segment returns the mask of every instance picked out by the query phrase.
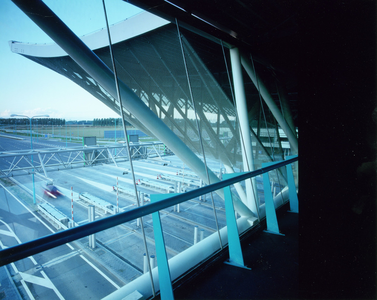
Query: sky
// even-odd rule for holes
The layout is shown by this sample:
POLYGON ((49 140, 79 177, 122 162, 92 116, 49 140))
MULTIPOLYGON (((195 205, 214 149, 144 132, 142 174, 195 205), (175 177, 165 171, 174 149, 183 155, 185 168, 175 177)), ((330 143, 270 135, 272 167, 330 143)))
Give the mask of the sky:
MULTIPOLYGON (((95 118, 114 118, 119 116, 86 91, 65 77, 22 56, 11 52, 9 44, 9 40, 32 43, 54 43, 51 39, 36 25, 10 0, 0 0, 0 118, 8 118, 12 114, 21 114, 31 116, 46 114, 53 118, 62 118, 68 120, 91 120, 95 118)), ((106 27, 103 9, 102 0, 42 0, 58 17, 64 21, 78 37, 106 27)), ((121 0, 105 0, 109 23, 114 24, 143 11, 121 0)))

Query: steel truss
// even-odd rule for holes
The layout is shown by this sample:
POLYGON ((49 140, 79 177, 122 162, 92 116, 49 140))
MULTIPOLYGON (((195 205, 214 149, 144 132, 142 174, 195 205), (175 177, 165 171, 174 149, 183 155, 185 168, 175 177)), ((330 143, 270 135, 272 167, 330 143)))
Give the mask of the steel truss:
MULTIPOLYGON (((99 164, 113 164, 118 167, 117 163, 130 160, 129 159, 125 144, 110 146, 81 146, 65 148, 51 148, 31 150, 0 152, 0 178, 19 176, 33 173, 33 168, 35 174, 48 178, 47 172, 52 171, 93 166, 99 164)), ((151 142, 149 143, 132 143, 130 146, 131 159, 138 159, 157 158, 162 160, 162 157, 173 154, 162 142, 151 142)))

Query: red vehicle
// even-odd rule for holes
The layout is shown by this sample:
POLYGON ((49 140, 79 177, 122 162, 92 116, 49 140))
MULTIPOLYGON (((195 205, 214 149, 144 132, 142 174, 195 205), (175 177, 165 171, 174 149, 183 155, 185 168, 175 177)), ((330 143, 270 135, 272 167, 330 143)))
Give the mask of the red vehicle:
POLYGON ((63 193, 58 190, 53 184, 46 184, 46 187, 44 187, 44 195, 51 197, 55 199, 59 196, 63 195, 63 193))

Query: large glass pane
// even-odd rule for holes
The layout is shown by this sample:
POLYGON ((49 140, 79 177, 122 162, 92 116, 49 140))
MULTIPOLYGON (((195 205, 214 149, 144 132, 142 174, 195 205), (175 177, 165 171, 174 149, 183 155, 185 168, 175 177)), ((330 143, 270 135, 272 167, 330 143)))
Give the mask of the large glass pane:
MULTIPOLYGON (((207 40, 173 24, 131 6, 126 1, 106 1, 107 23, 101 1, 58 2, 44 1, 57 15, 96 55, 90 62, 79 56, 77 44, 70 48, 72 59, 11 2, 2 3, 0 13, 6 26, 0 27, 1 39, 22 41, 1 49, 3 93, 6 100, 2 104, 1 118, 0 154, 0 245, 2 249, 134 209, 138 206, 148 205, 152 194, 184 193, 221 180, 223 173, 245 172, 242 154, 243 143, 228 74, 229 52, 219 43, 207 40), (116 72, 119 80, 117 87, 112 72, 116 72), (106 26, 110 25, 111 48, 106 26), (118 98, 120 93, 124 111, 118 98)), ((22 297, 80 299, 85 298, 100 299, 138 279, 149 278, 148 268, 158 265, 152 217, 148 215, 95 234, 95 238, 86 237, 5 266, 22 297)), ((223 191, 217 191, 160 211, 168 258, 177 261, 207 243, 206 252, 201 252, 180 271, 186 271, 212 254, 224 244, 219 237, 225 237, 226 218, 223 191)), ((246 84, 246 94, 252 105, 249 110, 254 168, 259 168, 263 162, 282 159, 285 149, 279 127, 253 86, 246 84)), ((287 185, 285 168, 270 173, 272 191, 277 198, 287 185)), ((233 201, 246 206, 245 181, 231 187, 233 201)), ((259 177, 253 180, 254 194, 263 206, 263 187, 259 177)), ((63 45, 75 39, 65 40, 61 35, 63 45)))
MULTIPOLYGON (((0 201, 1 205, 1 248, 9 247, 90 222, 87 211, 91 205, 95 206, 95 220, 101 219, 136 207, 135 187, 130 171, 130 161, 118 108, 114 97, 97 81, 69 57, 36 25, 18 8, 10 1, 1 4, 1 60, 2 64, 1 77, 4 83, 1 117, 1 179, 0 201), (9 48, 8 40, 19 40, 9 48)), ((13 281, 22 297, 49 299, 58 297, 68 299, 80 299, 87 298, 100 299, 141 275, 143 271, 143 238, 136 220, 136 221, 96 234, 96 248, 90 249, 87 238, 38 254, 5 267, 11 275, 8 279, 13 281), (140 256, 134 255, 135 249, 140 252, 140 256)), ((109 57, 107 36, 102 34, 106 25, 101 1, 69 2, 44 1, 64 23, 92 49, 105 47, 109 57)), ((122 1, 112 1, 108 8, 109 20, 112 24, 128 18, 141 11, 122 1)), ((141 158, 169 153, 169 149, 158 143, 140 146, 135 143, 131 150, 131 157, 141 158)), ((131 142, 136 134, 142 140, 155 141, 131 127, 129 134, 131 142)))

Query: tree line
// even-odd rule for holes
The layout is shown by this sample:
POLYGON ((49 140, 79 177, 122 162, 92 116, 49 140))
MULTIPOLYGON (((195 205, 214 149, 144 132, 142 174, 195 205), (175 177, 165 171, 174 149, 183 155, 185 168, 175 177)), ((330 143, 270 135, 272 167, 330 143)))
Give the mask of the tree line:
MULTIPOLYGON (((57 125, 57 126, 61 125, 65 125, 65 119, 55 118, 32 118, 31 120, 33 125, 35 124, 47 126, 52 125, 57 125)), ((27 118, 3 118, 1 119, 0 120, 0 124, 3 125, 29 125, 31 121, 27 118)))
MULTIPOLYGON (((122 126, 121 118, 113 119, 115 118, 96 118, 91 121, 84 121, 86 120, 78 121, 66 121, 65 119, 55 118, 32 118, 32 125, 55 126, 64 126, 67 122, 67 125, 76 125, 109 126, 115 126, 115 121, 117 126, 122 126)), ((29 119, 25 118, 0 118, 0 125, 9 125, 13 126, 24 125, 29 125, 30 123, 29 119)), ((126 127, 131 125, 129 122, 125 121, 126 127)))
MULTIPOLYGON (((96 118, 94 119, 93 120, 93 126, 115 126, 115 121, 117 126, 122 126, 122 119, 120 118, 114 119, 116 118, 96 118)), ((126 126, 132 125, 129 122, 125 121, 126 126)))

